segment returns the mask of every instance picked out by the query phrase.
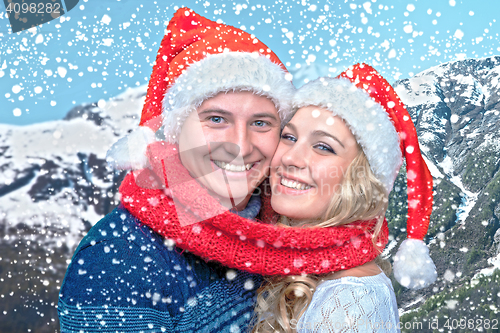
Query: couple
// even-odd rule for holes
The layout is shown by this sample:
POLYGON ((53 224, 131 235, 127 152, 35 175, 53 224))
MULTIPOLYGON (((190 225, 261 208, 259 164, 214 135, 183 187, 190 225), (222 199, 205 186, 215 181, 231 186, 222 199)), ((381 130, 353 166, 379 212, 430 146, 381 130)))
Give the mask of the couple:
POLYGON ((350 67, 337 78, 320 78, 295 91, 282 63, 270 49, 256 38, 236 28, 210 21, 182 7, 172 18, 160 47, 149 85, 139 128, 113 146, 109 154, 116 166, 135 169, 124 178, 120 188, 121 205, 96 224, 78 246, 61 287, 58 309, 62 332, 277 332, 398 331, 397 305, 391 283, 375 262, 389 239, 385 217, 388 195, 405 156, 408 173, 408 235, 395 258, 394 270, 397 280, 408 288, 421 288, 432 282, 436 274, 423 239, 427 230, 432 202, 432 179, 420 153, 416 133, 408 113, 392 88, 373 68, 363 64, 350 67))

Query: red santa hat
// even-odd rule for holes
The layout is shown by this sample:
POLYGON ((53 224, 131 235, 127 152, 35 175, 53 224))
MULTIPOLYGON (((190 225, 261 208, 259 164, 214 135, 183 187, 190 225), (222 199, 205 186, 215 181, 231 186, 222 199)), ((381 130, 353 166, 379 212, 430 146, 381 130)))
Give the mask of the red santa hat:
POLYGON ((291 111, 291 99, 295 90, 291 82, 292 76, 274 53, 263 43, 254 36, 234 27, 211 21, 197 14, 191 9, 185 7, 178 10, 168 24, 166 34, 161 43, 148 87, 145 103, 143 107, 139 128, 117 142, 108 152, 108 162, 118 169, 140 169, 147 166, 146 151, 147 145, 155 141, 155 133, 163 124, 166 141, 176 143, 183 124, 188 115, 201 105, 203 101, 216 95, 221 92, 238 91, 249 91, 270 98, 275 105, 282 121, 286 119, 291 111))
POLYGON ((313 105, 327 109, 344 120, 362 148, 375 175, 387 189, 387 194, 391 191, 404 157, 406 161, 408 197, 407 239, 403 241, 394 258, 394 274, 399 283, 408 288, 417 289, 425 287, 435 281, 437 275, 435 267, 423 238, 427 232, 432 209, 433 193, 433 180, 420 151, 416 130, 406 108, 390 84, 373 68, 365 64, 358 64, 350 67, 336 78, 320 78, 305 85, 297 91, 293 103, 296 108, 313 105))

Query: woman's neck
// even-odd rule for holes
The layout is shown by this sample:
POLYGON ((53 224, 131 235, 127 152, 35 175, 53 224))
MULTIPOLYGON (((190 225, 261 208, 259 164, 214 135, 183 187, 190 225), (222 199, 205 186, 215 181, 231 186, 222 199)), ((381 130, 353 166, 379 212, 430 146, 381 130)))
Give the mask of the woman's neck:
POLYGON ((359 277, 374 276, 380 274, 382 271, 374 261, 369 262, 364 264, 350 269, 338 271, 331 274, 327 276, 327 279, 338 279, 342 277, 350 276, 355 277, 359 277))
POLYGON ((290 227, 314 227, 321 221, 319 220, 313 220, 307 219, 309 220, 294 219, 281 215, 279 219, 278 220, 278 224, 279 224, 290 227))

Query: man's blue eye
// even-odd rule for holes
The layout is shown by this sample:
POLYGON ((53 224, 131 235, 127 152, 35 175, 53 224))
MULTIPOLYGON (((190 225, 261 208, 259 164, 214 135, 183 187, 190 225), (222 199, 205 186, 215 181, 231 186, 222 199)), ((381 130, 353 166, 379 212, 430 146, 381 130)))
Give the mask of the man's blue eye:
POLYGON ((210 120, 215 123, 221 123, 222 121, 222 117, 217 116, 214 116, 210 117, 210 120))
POLYGON ((265 126, 266 124, 266 122, 264 121, 256 121, 255 124, 256 126, 261 127, 265 126))

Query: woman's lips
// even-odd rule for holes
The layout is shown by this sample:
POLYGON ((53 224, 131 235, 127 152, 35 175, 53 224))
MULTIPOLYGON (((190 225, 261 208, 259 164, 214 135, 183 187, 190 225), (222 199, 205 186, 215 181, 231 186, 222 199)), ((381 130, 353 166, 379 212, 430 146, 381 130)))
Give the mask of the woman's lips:
POLYGON ((277 184, 277 188, 278 192, 282 194, 295 195, 299 195, 307 193, 312 190, 315 186, 305 183, 279 175, 278 175, 277 179, 279 179, 279 183, 277 184))
POLYGON ((280 180, 280 184, 286 187, 298 190, 307 190, 311 188, 312 186, 309 185, 301 182, 281 177, 280 180))

